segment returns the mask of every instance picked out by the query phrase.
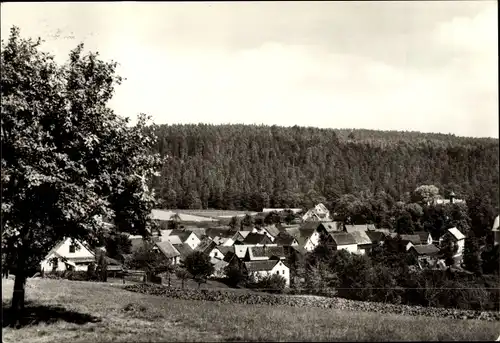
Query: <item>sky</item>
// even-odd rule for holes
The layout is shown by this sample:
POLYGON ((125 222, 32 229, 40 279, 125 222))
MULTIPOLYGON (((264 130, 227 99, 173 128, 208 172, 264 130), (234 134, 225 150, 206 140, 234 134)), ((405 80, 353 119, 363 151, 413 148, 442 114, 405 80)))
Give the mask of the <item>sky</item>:
POLYGON ((87 51, 98 51, 103 60, 119 62, 118 74, 126 79, 118 88, 109 105, 119 114, 134 118, 140 113, 150 114, 157 124, 194 123, 226 124, 230 123, 313 126, 327 128, 356 128, 450 133, 461 136, 499 138, 498 77, 498 22, 496 1, 468 1, 292 2, 162 2, 1 3, 1 37, 6 40, 11 25, 19 26, 24 37, 40 37, 45 40, 42 49, 53 53, 61 64, 67 60, 68 52, 82 41, 87 51))

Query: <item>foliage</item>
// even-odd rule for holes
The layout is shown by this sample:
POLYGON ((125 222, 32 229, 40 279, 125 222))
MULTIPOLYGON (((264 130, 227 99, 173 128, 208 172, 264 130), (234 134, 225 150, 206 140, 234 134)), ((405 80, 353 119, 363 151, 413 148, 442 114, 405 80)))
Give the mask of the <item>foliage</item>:
POLYGON ((102 232, 108 230, 101 218, 113 218, 118 230, 148 235, 149 215, 156 202, 153 192, 148 188, 148 182, 163 163, 160 157, 152 152, 156 139, 145 115, 140 115, 136 125, 130 127, 127 120, 116 115, 106 105, 113 95, 114 87, 122 81, 115 73, 116 63, 100 61, 97 53, 84 54, 82 43, 71 51, 68 62, 63 65, 56 64, 52 56, 39 50, 41 42, 21 38, 19 29, 14 27, 7 42, 2 41, 1 62, 1 73, 2 211, 2 247, 15 251, 17 268, 15 290, 12 305, 17 316, 24 305, 25 269, 31 265, 37 265, 54 245, 65 237, 76 238, 93 245, 102 232))
MULTIPOLYGON (((424 184, 446 191, 454 185, 460 185, 460 196, 465 200, 476 190, 485 198, 490 198, 494 207, 498 206, 499 170, 498 165, 499 145, 497 139, 476 139, 436 134, 359 130, 355 130, 356 141, 347 140, 347 131, 315 128, 241 125, 162 125, 157 128, 158 137, 157 150, 164 156, 172 156, 155 186, 159 193, 167 195, 175 191, 176 199, 169 199, 171 208, 177 208, 182 205, 187 189, 196 189, 206 208, 261 210, 268 207, 285 208, 297 207, 307 209, 323 201, 328 208, 333 209, 345 193, 358 197, 361 192, 379 193, 383 192, 394 201, 403 200, 409 192, 424 184)), ((363 216, 370 217, 370 212, 360 211, 361 221, 363 216)), ((383 205, 378 201, 369 207, 383 205)))
POLYGON ((159 252, 153 249, 154 245, 153 243, 148 241, 144 241, 144 244, 135 251, 134 252, 131 257, 128 258, 125 263, 126 267, 130 269, 141 270, 146 272, 147 280, 150 280, 156 276, 161 273, 170 272, 174 269, 171 263, 165 256, 159 252))
POLYGON ((182 286, 180 287, 184 288, 185 280, 191 278, 192 276, 190 273, 183 268, 177 268, 175 271, 175 275, 181 280, 182 286))
POLYGON ((105 239, 105 247, 107 255, 113 259, 122 260, 124 255, 131 254, 132 244, 130 240, 127 235, 118 233, 110 233, 105 239))
POLYGON ((229 284, 233 287, 237 287, 241 284, 246 284, 246 283, 248 279, 248 275, 245 268, 241 268, 240 264, 230 264, 225 268, 224 272, 229 284))
POLYGON ((286 286, 286 281, 283 276, 277 274, 273 274, 269 275, 263 277, 253 284, 252 287, 265 291, 272 293, 282 293, 286 286))
POLYGON ((484 250, 481 254, 482 264, 482 269, 483 273, 488 274, 500 274, 500 245, 496 245, 488 244, 484 250))
POLYGON ((473 236, 468 236, 470 237, 466 237, 465 241, 463 257, 464 268, 478 275, 482 274, 482 263, 480 253, 481 255, 479 243, 477 238, 473 236))
POLYGON ((198 284, 199 287, 202 282, 206 281, 209 276, 213 274, 214 270, 214 267, 211 262, 209 256, 200 251, 195 251, 187 256, 184 262, 184 265, 186 269, 192 276, 198 284))
POLYGON ((414 190, 413 195, 413 200, 418 203, 425 204, 426 204, 433 201, 438 198, 439 192, 439 188, 434 185, 421 185, 414 190))

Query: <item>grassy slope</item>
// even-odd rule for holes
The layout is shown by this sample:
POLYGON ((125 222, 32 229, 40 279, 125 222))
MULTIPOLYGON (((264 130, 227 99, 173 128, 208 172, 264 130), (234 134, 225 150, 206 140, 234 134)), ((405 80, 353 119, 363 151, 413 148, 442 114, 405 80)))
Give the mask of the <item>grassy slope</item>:
MULTIPOLYGON (((3 328, 3 342, 54 342, 69 341, 73 342, 92 341, 107 342, 158 341, 232 341, 239 340, 284 341, 336 341, 433 340, 494 340, 500 331, 500 323, 466 320, 438 319, 340 311, 315 308, 297 308, 282 306, 247 306, 236 304, 221 304, 212 302, 188 301, 137 294, 120 289, 118 285, 60 280, 30 279, 27 284, 27 299, 34 302, 28 306, 41 305, 47 306, 62 305, 66 311, 75 311, 80 314, 60 313, 52 316, 60 317, 59 321, 28 326, 18 330, 3 328), (100 318, 99 322, 75 323, 84 313, 100 318), (123 311, 128 305, 137 310, 123 311)), ((2 281, 2 298, 4 303, 10 299, 13 284, 11 280, 2 281)))

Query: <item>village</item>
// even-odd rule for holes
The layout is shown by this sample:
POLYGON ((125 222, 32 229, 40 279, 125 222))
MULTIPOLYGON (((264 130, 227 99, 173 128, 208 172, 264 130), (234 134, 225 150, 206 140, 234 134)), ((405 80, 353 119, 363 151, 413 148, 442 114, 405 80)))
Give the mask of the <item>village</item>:
MULTIPOLYGON (((374 224, 352 225, 333 220, 330 211, 321 203, 304 213, 299 209, 287 209, 265 208, 261 212, 198 210, 172 210, 154 209, 150 217, 157 223, 159 228, 150 232, 150 239, 153 243, 152 250, 175 266, 181 265, 187 257, 195 251, 200 252, 209 257, 214 269, 211 277, 224 279, 227 266, 239 265, 244 267, 249 277, 255 281, 276 274, 284 278, 286 287, 290 286, 292 277, 288 259, 292 251, 302 255, 312 252, 320 243, 321 237, 335 250, 344 250, 350 253, 359 255, 368 254, 374 247, 386 244, 397 244, 402 246, 408 255, 413 257, 415 264, 411 267, 421 269, 446 269, 447 265, 441 252, 444 241, 451 240, 456 246, 453 266, 460 268, 462 263, 466 236, 455 227, 448 228, 441 237, 433 237, 427 231, 418 231, 411 234, 398 234, 386 228, 377 228, 374 224), (251 227, 232 227, 227 221, 260 215, 280 214, 285 212, 294 214, 294 218, 289 224, 255 225, 251 227)), ((91 249, 86 243, 67 238, 55 246, 47 255, 41 264, 41 270, 46 273, 69 270, 86 271, 89 265, 97 262, 96 256, 106 248, 91 249)), ((107 271, 112 275, 142 275, 140 271, 126 271, 122 261, 107 257, 107 271)), ((145 247, 144 236, 128 235, 132 245, 131 253, 145 247)), ((491 230, 495 246, 500 244, 499 219, 498 215, 491 230)), ((440 199, 438 205, 451 200, 440 199)))

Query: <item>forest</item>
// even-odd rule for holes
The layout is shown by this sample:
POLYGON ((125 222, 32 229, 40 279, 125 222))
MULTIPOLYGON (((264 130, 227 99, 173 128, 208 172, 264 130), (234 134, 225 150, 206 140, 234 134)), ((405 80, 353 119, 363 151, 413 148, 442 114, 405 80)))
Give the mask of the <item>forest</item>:
POLYGON ((322 201, 330 209, 335 208, 341 197, 349 194, 358 197, 368 194, 381 194, 392 202, 410 202, 411 193, 420 185, 428 184, 438 186, 441 196, 446 197, 452 190, 459 199, 485 198, 498 213, 499 198, 499 139, 462 137, 444 134, 346 129, 324 129, 308 127, 289 127, 254 125, 159 125, 153 127, 158 138, 157 151, 166 159, 160 175, 153 182, 154 189, 159 197, 163 208, 260 210, 266 207, 298 207, 307 209, 322 201))

